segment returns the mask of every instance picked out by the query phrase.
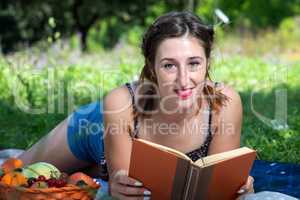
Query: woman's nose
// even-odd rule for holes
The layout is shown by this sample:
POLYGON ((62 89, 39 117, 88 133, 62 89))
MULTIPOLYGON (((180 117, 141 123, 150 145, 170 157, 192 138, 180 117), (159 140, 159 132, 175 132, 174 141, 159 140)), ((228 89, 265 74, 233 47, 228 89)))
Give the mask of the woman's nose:
POLYGON ((187 86, 189 77, 189 72, 187 70, 183 69, 179 71, 178 76, 178 83, 181 88, 185 88, 187 86))

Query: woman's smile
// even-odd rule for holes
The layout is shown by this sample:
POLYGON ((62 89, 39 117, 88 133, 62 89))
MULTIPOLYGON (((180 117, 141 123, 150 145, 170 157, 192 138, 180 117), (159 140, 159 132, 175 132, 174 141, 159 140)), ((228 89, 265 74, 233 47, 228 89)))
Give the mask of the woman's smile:
POLYGON ((185 89, 175 89, 174 91, 178 96, 181 100, 185 100, 192 96, 193 92, 193 88, 187 88, 185 89))

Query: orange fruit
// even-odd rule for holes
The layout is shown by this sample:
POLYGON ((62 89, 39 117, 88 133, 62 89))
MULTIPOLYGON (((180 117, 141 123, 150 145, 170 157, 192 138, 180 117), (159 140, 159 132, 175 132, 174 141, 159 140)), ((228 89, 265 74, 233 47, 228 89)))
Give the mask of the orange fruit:
POLYGON ((1 167, 4 173, 5 174, 10 172, 11 171, 12 171, 17 168, 21 168, 23 167, 23 163, 20 159, 14 158, 10 158, 5 161, 4 162, 1 167))
POLYGON ((17 171, 12 171, 8 173, 7 173, 2 177, 1 182, 8 185, 15 186, 27 185, 27 177, 24 176, 21 172, 17 171))

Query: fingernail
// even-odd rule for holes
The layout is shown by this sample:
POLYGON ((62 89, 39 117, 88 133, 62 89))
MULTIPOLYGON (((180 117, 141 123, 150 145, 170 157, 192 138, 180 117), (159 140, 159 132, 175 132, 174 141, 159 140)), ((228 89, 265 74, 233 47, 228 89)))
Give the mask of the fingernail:
POLYGON ((144 193, 144 195, 151 195, 151 192, 149 190, 145 190, 144 193))
POLYGON ((137 181, 133 184, 136 186, 142 186, 143 184, 141 182, 137 181))
POLYGON ((142 199, 145 200, 150 200, 150 196, 146 196, 142 199))
POLYGON ((243 189, 240 189, 237 193, 241 194, 245 192, 247 190, 243 189))

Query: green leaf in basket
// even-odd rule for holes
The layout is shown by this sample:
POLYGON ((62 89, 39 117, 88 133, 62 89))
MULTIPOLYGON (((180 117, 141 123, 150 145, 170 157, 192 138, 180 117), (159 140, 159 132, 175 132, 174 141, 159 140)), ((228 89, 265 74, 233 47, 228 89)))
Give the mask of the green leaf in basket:
POLYGON ((94 188, 90 186, 85 182, 82 180, 80 180, 76 183, 76 187, 77 186, 81 188, 87 192, 89 196, 93 197, 93 199, 96 195, 98 188, 94 188))
POLYGON ((89 187, 88 185, 85 189, 88 193, 90 197, 91 196, 93 199, 95 197, 97 193, 97 189, 89 187))
POLYGON ((1 178, 3 174, 4 175, 3 169, 0 169, 0 176, 1 178))
POLYGON ((83 180, 79 180, 76 184, 76 186, 78 186, 82 188, 82 187, 86 187, 87 186, 87 182, 86 184, 83 180))

